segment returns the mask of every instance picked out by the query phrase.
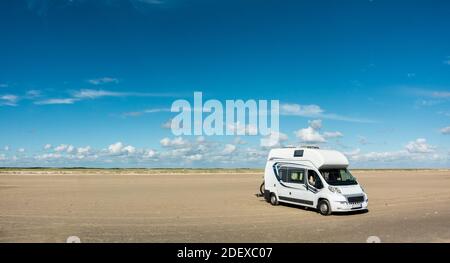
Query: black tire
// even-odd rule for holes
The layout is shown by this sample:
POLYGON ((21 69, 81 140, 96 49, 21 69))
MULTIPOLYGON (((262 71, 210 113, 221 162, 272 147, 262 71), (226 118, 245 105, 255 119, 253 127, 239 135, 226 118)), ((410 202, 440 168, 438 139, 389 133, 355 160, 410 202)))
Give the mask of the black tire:
POLYGON ((276 206, 279 204, 277 196, 273 193, 271 193, 270 197, 270 201, 271 205, 276 206))
POLYGON ((264 195, 265 185, 265 183, 263 182, 260 187, 260 191, 261 195, 264 195))
POLYGON ((331 214, 331 207, 329 201, 325 199, 322 199, 318 204, 318 209, 319 213, 325 216, 327 216, 331 214))

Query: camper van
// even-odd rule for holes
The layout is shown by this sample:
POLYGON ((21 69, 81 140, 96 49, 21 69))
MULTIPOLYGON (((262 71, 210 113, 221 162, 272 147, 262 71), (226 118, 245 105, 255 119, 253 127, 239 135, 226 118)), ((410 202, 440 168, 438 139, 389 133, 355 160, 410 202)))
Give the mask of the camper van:
POLYGON ((368 198, 364 190, 347 168, 349 164, 348 160, 342 153, 332 150, 323 150, 316 147, 301 147, 299 148, 286 148, 272 149, 269 154, 265 168, 264 181, 264 198, 273 205, 277 205, 281 203, 295 204, 316 209, 323 215, 329 215, 334 212, 343 212, 367 210, 368 206, 368 198))

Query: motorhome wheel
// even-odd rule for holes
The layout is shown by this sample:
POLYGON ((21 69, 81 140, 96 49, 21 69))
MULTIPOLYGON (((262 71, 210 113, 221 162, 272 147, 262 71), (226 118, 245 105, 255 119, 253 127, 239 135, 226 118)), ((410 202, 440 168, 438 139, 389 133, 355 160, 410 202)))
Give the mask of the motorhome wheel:
POLYGON ((273 193, 272 192, 270 199, 270 203, 274 206, 278 205, 278 200, 275 194, 273 193))
POLYGON ((331 214, 331 208, 329 203, 328 200, 321 200, 319 204, 319 211, 321 214, 326 216, 331 214))
POLYGON ((263 181, 262 184, 260 186, 260 191, 261 195, 264 195, 265 185, 265 184, 263 181))

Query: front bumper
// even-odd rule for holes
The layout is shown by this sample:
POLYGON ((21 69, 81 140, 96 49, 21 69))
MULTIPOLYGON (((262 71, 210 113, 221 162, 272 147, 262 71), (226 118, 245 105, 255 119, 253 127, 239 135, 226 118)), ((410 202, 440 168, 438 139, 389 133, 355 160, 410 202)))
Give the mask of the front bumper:
POLYGON ((334 201, 336 202, 331 202, 331 206, 332 212, 349 212, 354 211, 367 210, 368 206, 368 202, 367 200, 361 203, 356 203, 340 202, 334 201))

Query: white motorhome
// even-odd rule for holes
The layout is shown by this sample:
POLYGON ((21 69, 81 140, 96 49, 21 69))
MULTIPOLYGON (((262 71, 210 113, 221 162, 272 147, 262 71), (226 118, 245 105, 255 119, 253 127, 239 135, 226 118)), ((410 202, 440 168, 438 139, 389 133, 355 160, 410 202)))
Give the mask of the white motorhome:
POLYGON ((264 181, 264 198, 273 205, 277 205, 280 202, 300 205, 317 209, 323 215, 329 215, 333 212, 345 212, 363 210, 367 210, 368 204, 368 199, 367 195, 347 168, 349 164, 348 160, 342 153, 332 150, 323 150, 316 147, 302 147, 298 148, 286 148, 272 149, 269 154, 265 168, 264 181))

